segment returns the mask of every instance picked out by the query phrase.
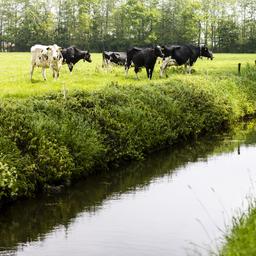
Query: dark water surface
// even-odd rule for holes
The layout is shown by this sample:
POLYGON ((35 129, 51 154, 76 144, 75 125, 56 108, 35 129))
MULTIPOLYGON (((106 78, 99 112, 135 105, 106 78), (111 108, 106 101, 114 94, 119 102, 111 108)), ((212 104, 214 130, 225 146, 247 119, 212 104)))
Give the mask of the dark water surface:
POLYGON ((130 164, 124 168, 94 176, 78 184, 59 195, 38 198, 19 202, 0 210, 0 255, 38 256, 158 256, 209 255, 209 250, 216 250, 221 243, 222 238, 231 222, 232 216, 237 214, 238 210, 247 208, 248 201, 247 197, 256 194, 254 186, 256 178, 256 133, 255 126, 250 124, 248 128, 236 134, 219 136, 197 141, 189 145, 163 151, 153 155, 144 161, 130 164))

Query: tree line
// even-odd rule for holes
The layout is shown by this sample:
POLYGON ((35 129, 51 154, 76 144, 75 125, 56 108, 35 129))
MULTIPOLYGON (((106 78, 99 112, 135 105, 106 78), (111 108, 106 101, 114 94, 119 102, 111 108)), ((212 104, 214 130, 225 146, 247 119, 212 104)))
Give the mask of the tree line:
POLYGON ((132 45, 141 46, 159 44, 180 44, 184 43, 205 44, 215 52, 256 52, 256 0, 136 0, 9 0, 0 0, 0 50, 27 51, 36 43, 47 44, 55 43, 63 47, 72 45, 92 51, 113 50, 125 50, 132 45))

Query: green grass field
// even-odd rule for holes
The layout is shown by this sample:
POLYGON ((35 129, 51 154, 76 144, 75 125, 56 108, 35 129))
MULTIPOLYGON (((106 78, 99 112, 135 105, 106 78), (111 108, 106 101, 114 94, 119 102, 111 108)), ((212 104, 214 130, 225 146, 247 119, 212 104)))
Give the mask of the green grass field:
MULTIPOLYGON (((67 65, 62 66, 59 80, 55 81, 52 77, 51 71, 47 69, 47 81, 43 81, 41 73, 41 68, 35 68, 32 84, 29 77, 31 53, 0 53, 0 76, 1 80, 0 87, 0 97, 24 97, 32 95, 40 95, 47 92, 63 90, 64 87, 69 91, 76 89, 95 90, 113 82, 123 85, 133 84, 138 85, 142 85, 149 82, 144 68, 139 74, 139 80, 135 80, 135 74, 132 67, 127 78, 125 75, 124 68, 115 66, 107 70, 102 68, 102 58, 100 53, 92 53, 92 63, 85 62, 81 61, 75 65, 72 76, 69 72, 67 65)), ((229 77, 237 74, 237 64, 242 62, 242 69, 247 62, 253 64, 256 59, 256 54, 216 54, 213 61, 205 59, 199 59, 194 66, 195 71, 192 75, 184 74, 181 68, 169 68, 168 72, 168 78, 160 78, 159 73, 160 65, 158 60, 152 79, 152 83, 161 83, 169 79, 182 80, 183 82, 187 80, 199 81, 204 77, 212 77, 213 81, 217 78, 229 77)))

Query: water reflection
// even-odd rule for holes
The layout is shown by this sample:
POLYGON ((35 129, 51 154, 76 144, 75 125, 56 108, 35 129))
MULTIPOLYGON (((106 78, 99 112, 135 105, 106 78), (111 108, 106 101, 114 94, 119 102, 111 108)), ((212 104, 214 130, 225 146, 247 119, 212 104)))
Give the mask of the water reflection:
POLYGON ((229 201, 224 201, 220 192, 229 194, 228 198, 235 197, 236 193, 248 186, 248 182, 233 188, 235 191, 229 189, 229 179, 226 180, 226 192, 219 188, 220 177, 228 177, 236 174, 238 181, 243 180, 243 176, 237 174, 235 169, 242 166, 235 159, 248 155, 244 160, 248 163, 255 152, 255 148, 251 146, 256 140, 256 133, 252 127, 241 132, 197 141, 185 146, 181 145, 174 150, 170 149, 154 154, 144 161, 130 164, 125 168, 93 176, 69 189, 62 194, 22 201, 0 210, 0 255, 54 255, 150 255, 175 255, 182 256, 181 251, 187 252, 183 247, 190 247, 186 254, 196 255, 189 245, 193 236, 197 236, 195 250, 199 250, 197 241, 214 241, 209 231, 205 230, 210 224, 216 227, 220 221, 229 217, 229 211, 226 207, 234 207, 229 201), (217 213, 213 207, 217 204, 222 206, 222 213, 217 213), (209 205, 201 199, 216 202, 209 205), (231 168, 228 159, 237 165, 231 168), (203 171, 206 167, 212 169, 211 171, 203 171), (190 241, 183 243, 187 236, 190 241), (192 215, 193 224, 188 215, 192 215), (216 172, 220 176, 215 176, 216 172))

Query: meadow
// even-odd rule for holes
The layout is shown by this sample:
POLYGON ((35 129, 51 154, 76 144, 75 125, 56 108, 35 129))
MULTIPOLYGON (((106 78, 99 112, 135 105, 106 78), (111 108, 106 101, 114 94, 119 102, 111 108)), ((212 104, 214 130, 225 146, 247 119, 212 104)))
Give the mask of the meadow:
POLYGON ((256 59, 256 54, 215 54, 213 61, 205 59, 198 59, 194 66, 194 72, 192 75, 184 74, 182 68, 169 68, 167 72, 168 77, 159 78, 160 60, 157 62, 153 76, 152 81, 147 80, 145 68, 139 74, 139 80, 135 80, 135 74, 133 68, 130 69, 127 77, 125 77, 124 67, 114 66, 107 69, 102 67, 102 55, 99 53, 92 53, 92 63, 85 62, 81 61, 75 65, 72 76, 69 72, 66 64, 61 69, 60 77, 57 81, 52 78, 51 70, 47 69, 47 81, 44 81, 41 74, 41 68, 35 68, 32 83, 29 76, 31 53, 0 53, 0 98, 13 97, 23 97, 41 95, 45 93, 63 91, 64 87, 67 91, 79 90, 94 91, 112 83, 117 83, 121 85, 129 85, 157 84, 164 83, 169 80, 173 80, 178 82, 195 81, 200 82, 201 79, 209 79, 213 81, 225 78, 230 78, 237 75, 237 67, 238 63, 242 63, 242 73, 247 62, 253 64, 256 59))

